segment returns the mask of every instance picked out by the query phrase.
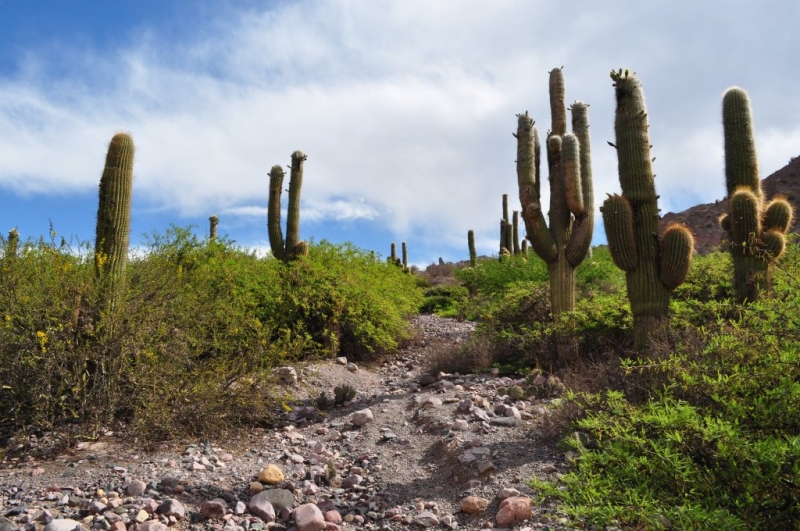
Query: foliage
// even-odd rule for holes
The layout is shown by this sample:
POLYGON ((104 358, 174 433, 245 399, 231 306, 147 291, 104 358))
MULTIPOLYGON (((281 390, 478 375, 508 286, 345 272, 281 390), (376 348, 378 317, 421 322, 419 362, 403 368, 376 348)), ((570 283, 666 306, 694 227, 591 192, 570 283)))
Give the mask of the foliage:
POLYGON ((775 296, 741 308, 721 298, 719 274, 730 267, 730 259, 722 255, 705 256, 691 272, 682 298, 697 295, 704 298, 682 308, 686 322, 702 323, 692 336, 683 336, 670 355, 657 361, 636 359, 623 360, 623 383, 619 389, 581 395, 573 402, 581 405, 582 414, 574 427, 586 433, 582 446, 575 438, 568 440, 579 456, 572 471, 559 483, 532 482, 547 495, 563 500, 571 513, 592 523, 615 522, 643 528, 661 529, 668 523, 681 529, 794 529, 800 518, 800 421, 800 306, 800 262, 796 246, 787 250, 786 259, 774 274, 775 296))
POLYGON ((370 255, 347 244, 338 246, 323 242, 312 246, 309 256, 288 264, 272 258, 262 259, 226 240, 201 241, 188 229, 173 227, 163 234, 153 233, 129 261, 123 312, 112 308, 95 320, 94 304, 99 294, 93 271, 93 255, 88 244, 55 244, 55 239, 24 242, 14 256, 4 252, 0 264, 3 288, 0 292, 0 441, 17 432, 47 430, 79 422, 84 433, 112 421, 131 422, 146 441, 185 435, 209 436, 238 426, 269 423, 277 394, 270 368, 290 361, 334 354, 361 355, 394 348, 407 334, 407 316, 416 311, 422 297, 411 276, 372 260, 370 255))

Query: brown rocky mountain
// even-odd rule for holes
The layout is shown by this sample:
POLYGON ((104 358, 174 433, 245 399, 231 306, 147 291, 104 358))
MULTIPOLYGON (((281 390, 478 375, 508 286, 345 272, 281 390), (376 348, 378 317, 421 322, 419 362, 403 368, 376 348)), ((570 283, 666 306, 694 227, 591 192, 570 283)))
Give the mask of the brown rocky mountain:
MULTIPOLYGON (((713 203, 697 205, 679 213, 668 213, 662 217, 661 224, 662 231, 669 223, 679 223, 688 227, 695 236, 695 250, 701 255, 718 249, 727 235, 720 227, 718 219, 727 209, 728 199, 720 199, 713 203)), ((795 209, 795 221, 789 231, 796 233, 800 232, 800 223, 796 222, 800 214, 800 157, 794 157, 786 166, 773 173, 762 181, 762 186, 766 198, 770 199, 778 194, 782 194, 791 202, 795 209)))

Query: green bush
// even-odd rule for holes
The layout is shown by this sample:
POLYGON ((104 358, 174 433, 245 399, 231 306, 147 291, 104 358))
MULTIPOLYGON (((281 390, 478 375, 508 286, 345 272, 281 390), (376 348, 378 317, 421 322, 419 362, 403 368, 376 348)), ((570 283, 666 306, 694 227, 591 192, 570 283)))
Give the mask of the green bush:
POLYGON ((424 300, 419 310, 422 313, 434 313, 441 316, 450 317, 454 317, 458 316, 458 308, 459 304, 466 300, 469 294, 467 288, 461 285, 447 284, 440 284, 425 289, 424 294, 424 300))
POLYGON ((13 256, 5 251, 0 266, 0 401, 0 441, 20 431, 50 430, 72 422, 84 433, 106 423, 119 420, 132 423, 144 441, 188 435, 212 436, 237 426, 268 424, 279 393, 270 372, 273 366, 301 359, 338 354, 361 355, 394 348, 407 334, 407 317, 415 312, 423 298, 412 277, 378 262, 350 245, 312 244, 309 256, 286 265, 280 260, 262 259, 228 241, 199 241, 190 230, 173 227, 164 234, 152 233, 128 263, 128 288, 114 313, 99 312, 90 245, 57 245, 52 241, 25 242, 13 256))

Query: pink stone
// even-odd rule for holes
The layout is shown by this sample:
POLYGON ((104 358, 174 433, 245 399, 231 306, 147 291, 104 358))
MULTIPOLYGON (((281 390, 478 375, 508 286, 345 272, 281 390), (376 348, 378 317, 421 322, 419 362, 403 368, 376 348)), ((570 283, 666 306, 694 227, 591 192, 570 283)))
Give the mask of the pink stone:
POLYGON ((496 516, 496 521, 499 527, 509 527, 515 524, 528 519, 532 518, 531 503, 529 498, 517 496, 507 498, 500 503, 500 508, 496 516))
POLYGON ((327 527, 322 513, 316 505, 312 503, 307 503, 299 506, 293 511, 294 520, 297 527, 298 531, 321 531, 327 527))

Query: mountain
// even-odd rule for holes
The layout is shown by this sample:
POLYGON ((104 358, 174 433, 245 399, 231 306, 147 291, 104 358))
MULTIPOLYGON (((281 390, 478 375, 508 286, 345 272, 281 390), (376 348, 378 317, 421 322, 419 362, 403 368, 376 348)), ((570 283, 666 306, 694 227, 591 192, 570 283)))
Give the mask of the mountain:
MULTIPOLYGON (((726 238, 726 234, 720 227, 718 219, 727 209, 728 199, 721 199, 711 203, 697 205, 679 213, 668 213, 662 216, 661 223, 662 232, 669 223, 677 223, 687 226, 695 236, 695 249, 697 253, 704 254, 717 250, 726 238)), ((790 229, 792 233, 800 233, 800 223, 796 222, 800 214, 800 157, 793 157, 788 164, 770 175, 762 181, 762 188, 768 201, 776 195, 783 194, 795 208, 795 221, 790 229)))

